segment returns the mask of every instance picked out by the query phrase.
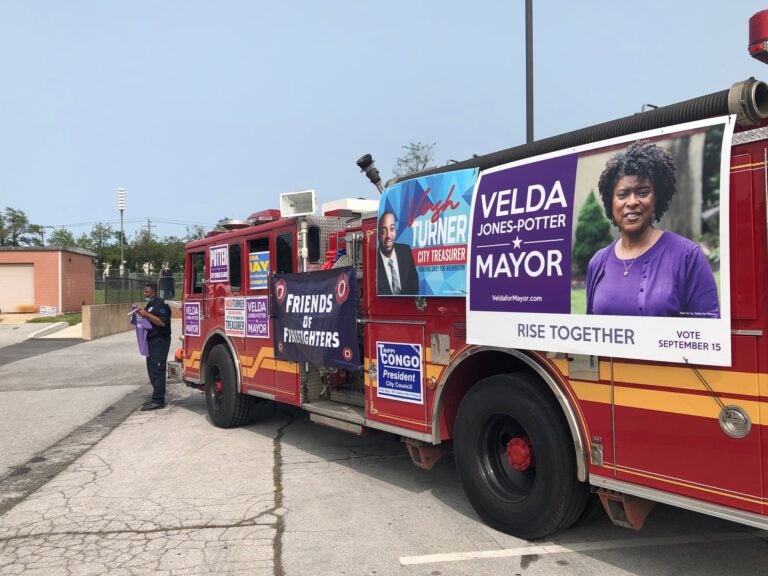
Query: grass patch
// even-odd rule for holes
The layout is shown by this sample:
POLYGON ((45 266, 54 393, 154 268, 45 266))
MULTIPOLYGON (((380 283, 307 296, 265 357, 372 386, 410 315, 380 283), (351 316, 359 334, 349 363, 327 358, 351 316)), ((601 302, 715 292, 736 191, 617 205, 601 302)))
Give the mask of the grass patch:
POLYGON ((54 316, 38 317, 28 320, 27 323, 39 323, 62 322, 67 322, 70 326, 78 324, 82 322, 82 313, 67 313, 54 316))
POLYGON ((571 287, 571 314, 586 314, 586 288, 575 288, 571 287))

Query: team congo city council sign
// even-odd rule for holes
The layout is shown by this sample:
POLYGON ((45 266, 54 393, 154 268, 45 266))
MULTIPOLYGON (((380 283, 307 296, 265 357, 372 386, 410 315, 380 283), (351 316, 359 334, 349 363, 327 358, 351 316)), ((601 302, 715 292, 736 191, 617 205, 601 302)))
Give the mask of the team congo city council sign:
POLYGON ((345 267, 331 270, 308 273, 276 274, 272 280, 273 308, 276 315, 274 321, 274 342, 275 356, 279 359, 310 363, 319 366, 355 370, 360 367, 360 357, 356 327, 355 300, 356 289, 354 268, 345 267))

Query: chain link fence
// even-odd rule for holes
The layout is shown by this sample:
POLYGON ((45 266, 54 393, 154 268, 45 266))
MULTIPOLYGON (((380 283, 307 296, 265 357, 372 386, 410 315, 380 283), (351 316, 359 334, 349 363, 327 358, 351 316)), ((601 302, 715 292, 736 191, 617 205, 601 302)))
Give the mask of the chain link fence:
POLYGON ((95 304, 132 303, 141 303, 143 299, 143 287, 148 282, 156 282, 158 286, 158 293, 161 298, 168 300, 180 299, 183 272, 161 275, 157 273, 149 274, 125 271, 123 276, 119 276, 119 271, 108 270, 106 271, 97 269, 95 281, 95 304))

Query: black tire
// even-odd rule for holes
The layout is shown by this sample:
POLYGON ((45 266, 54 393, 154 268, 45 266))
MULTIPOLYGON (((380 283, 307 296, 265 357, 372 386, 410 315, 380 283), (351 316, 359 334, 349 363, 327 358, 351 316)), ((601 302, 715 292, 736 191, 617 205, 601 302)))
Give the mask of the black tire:
POLYGON ((212 349, 206 364, 205 393, 208 412, 210 419, 219 428, 229 428, 244 425, 253 418, 254 399, 246 395, 241 394, 237 388, 237 382, 234 365, 227 348, 223 345, 219 344, 212 349))
POLYGON ((586 521, 587 515, 586 511, 591 502, 594 502, 593 497, 599 502, 599 498, 595 495, 591 494, 589 484, 576 481, 576 485, 574 490, 574 494, 562 523, 559 529, 565 529, 575 525, 579 525, 586 521))
POLYGON ((595 521, 600 517, 604 515, 604 509, 599 496, 595 493, 589 495, 589 497, 583 510, 579 516, 573 524, 573 526, 581 526, 586 525, 595 521))
POLYGON ((494 528, 524 539, 533 539, 547 536, 575 521, 583 510, 589 497, 588 485, 577 481, 573 443, 564 418, 554 398, 533 376, 526 374, 505 374, 488 377, 479 382, 469 391, 459 407, 454 432, 454 453, 462 485, 471 504, 484 521, 494 528))

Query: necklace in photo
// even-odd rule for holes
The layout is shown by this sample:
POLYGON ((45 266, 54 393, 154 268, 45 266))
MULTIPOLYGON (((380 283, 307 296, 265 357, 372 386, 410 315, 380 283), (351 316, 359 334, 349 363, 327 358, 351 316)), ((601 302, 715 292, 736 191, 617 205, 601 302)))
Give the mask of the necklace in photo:
POLYGON ((637 256, 630 261, 627 265, 627 260, 623 258, 623 247, 619 246, 622 254, 621 260, 623 265, 624 271, 623 275, 625 278, 629 276, 629 272, 634 263, 637 258, 637 256))
POLYGON ((623 275, 625 278, 629 276, 629 271, 634 263, 636 259, 637 258, 633 258, 628 265, 626 260, 622 259, 622 263, 624 268, 624 272, 623 275))
POLYGON ((637 258, 641 256, 655 244, 656 230, 651 226, 649 236, 635 249, 636 256, 629 261, 624 258, 624 248, 622 244, 622 237, 617 242, 617 247, 619 251, 618 255, 623 265, 624 271, 623 275, 625 278, 629 276, 629 272, 637 258))

